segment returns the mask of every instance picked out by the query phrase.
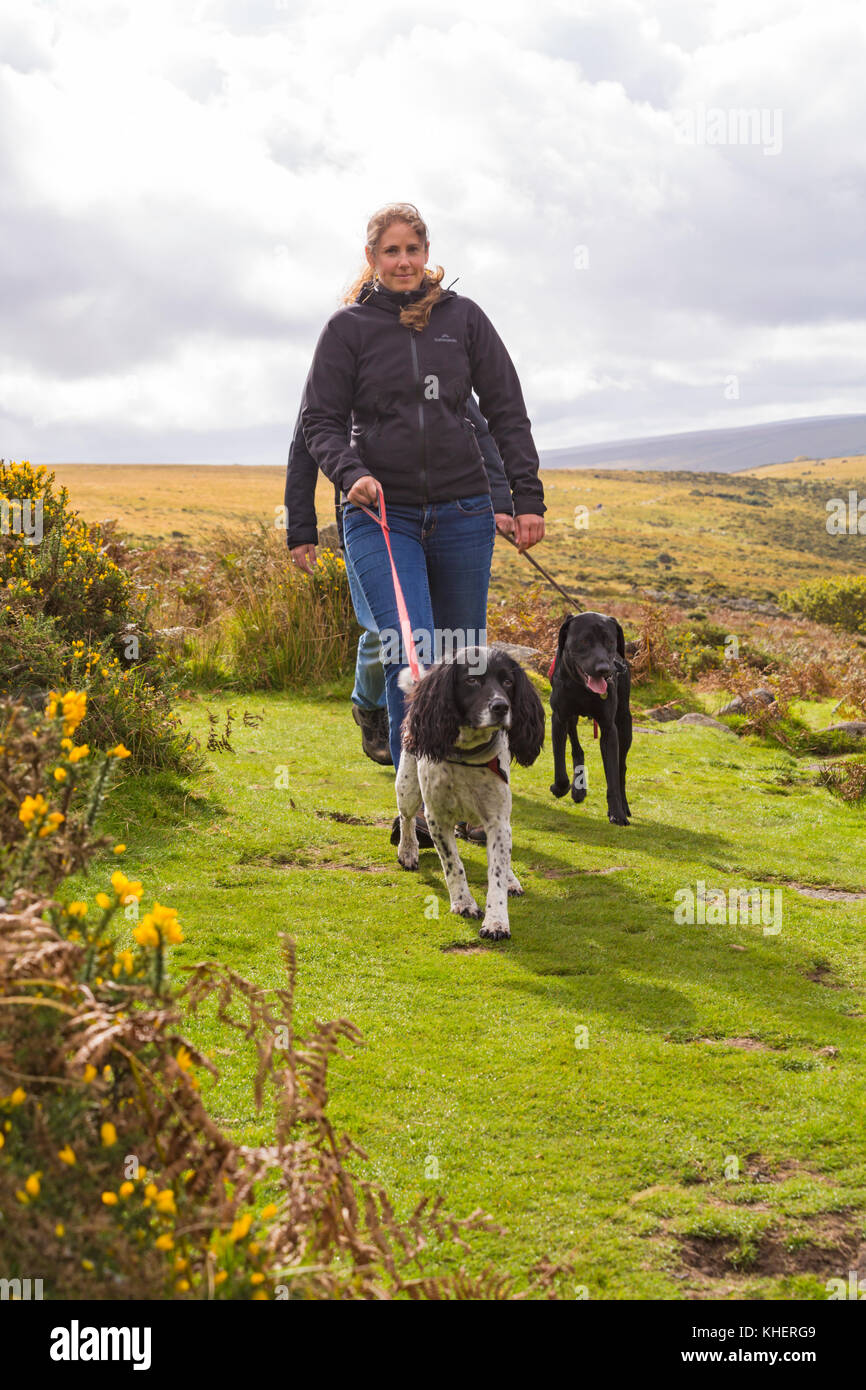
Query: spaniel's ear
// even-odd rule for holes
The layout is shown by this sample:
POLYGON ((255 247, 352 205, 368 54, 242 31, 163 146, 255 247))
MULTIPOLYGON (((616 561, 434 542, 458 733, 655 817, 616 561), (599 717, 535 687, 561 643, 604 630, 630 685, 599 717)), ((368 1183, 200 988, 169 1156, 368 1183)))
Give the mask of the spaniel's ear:
POLYGON ((508 732, 509 747, 512 757, 522 766, 529 766, 536 760, 543 746, 545 731, 545 712, 538 694, 521 666, 514 662, 514 688, 512 700, 511 726, 508 732))
POLYGON ((625 658, 625 641, 623 629, 618 621, 613 618, 608 619, 613 625, 615 629, 616 650, 620 657, 625 658))
POLYGON ((457 700, 457 663, 450 662, 437 665, 425 674, 412 693, 403 727, 403 745, 416 758, 427 758, 433 761, 444 761, 454 748, 460 728, 457 700))

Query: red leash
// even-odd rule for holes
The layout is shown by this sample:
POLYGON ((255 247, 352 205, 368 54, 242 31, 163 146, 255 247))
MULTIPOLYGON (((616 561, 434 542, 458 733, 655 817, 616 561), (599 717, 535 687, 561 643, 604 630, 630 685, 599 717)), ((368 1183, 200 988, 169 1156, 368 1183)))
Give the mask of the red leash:
POLYGON ((392 551, 383 490, 381 484, 376 483, 379 500, 379 515, 360 503, 354 503, 379 525, 383 533, 390 562, 395 595, 404 647, 407 653, 409 667, 414 681, 418 683, 423 675, 412 634, 408 611, 396 567, 392 551))

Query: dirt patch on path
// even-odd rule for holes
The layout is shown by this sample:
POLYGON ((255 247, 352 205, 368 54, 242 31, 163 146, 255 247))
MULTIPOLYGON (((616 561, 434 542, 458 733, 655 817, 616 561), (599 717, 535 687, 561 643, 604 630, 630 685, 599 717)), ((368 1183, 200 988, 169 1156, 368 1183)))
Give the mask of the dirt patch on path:
POLYGON ((709 1278, 729 1278, 733 1275, 751 1275, 768 1276, 810 1273, 822 1278, 846 1278, 849 1270, 866 1271, 866 1243, 860 1234, 860 1218, 854 1213, 817 1217, 811 1237, 785 1236, 773 1229, 761 1236, 754 1253, 744 1252, 732 1237, 680 1237, 682 1263, 685 1267, 709 1278))

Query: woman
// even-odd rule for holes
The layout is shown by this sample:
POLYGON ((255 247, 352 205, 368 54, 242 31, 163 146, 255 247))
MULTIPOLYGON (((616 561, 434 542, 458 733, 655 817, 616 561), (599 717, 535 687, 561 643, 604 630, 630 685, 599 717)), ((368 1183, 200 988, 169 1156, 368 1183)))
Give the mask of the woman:
POLYGON ((389 561, 381 528, 360 507, 378 508, 377 483, 383 490, 395 562, 422 661, 439 659, 448 633, 460 643, 485 645, 487 598, 495 530, 489 486, 474 431, 466 416, 466 403, 473 388, 503 460, 513 497, 515 541, 522 552, 544 537, 544 506, 538 459, 515 367, 491 323, 474 301, 441 288, 444 270, 427 271, 429 240, 425 224, 412 204, 390 204, 375 213, 368 224, 365 251, 367 264, 320 335, 307 381, 302 412, 303 432, 312 457, 344 495, 343 523, 345 544, 380 633, 386 680, 390 747, 395 767, 399 765, 404 699, 397 680, 408 659, 402 643, 389 561), (352 432, 347 442, 346 422, 351 416, 352 432))

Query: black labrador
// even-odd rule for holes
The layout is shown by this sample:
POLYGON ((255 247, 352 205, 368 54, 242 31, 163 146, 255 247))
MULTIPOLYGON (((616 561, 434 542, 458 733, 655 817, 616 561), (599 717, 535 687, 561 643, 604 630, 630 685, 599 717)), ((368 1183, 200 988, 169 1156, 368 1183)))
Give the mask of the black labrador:
POLYGON ((580 715, 596 721, 601 731, 600 747, 607 785, 608 818, 614 824, 627 825, 631 814, 626 796, 626 759, 632 740, 630 701, 631 680, 622 628, 614 618, 591 611, 568 617, 560 629, 556 656, 551 671, 552 741, 555 779, 550 789, 554 796, 562 797, 571 789, 572 799, 579 804, 587 795, 584 755, 577 734, 577 721, 580 715), (566 768, 566 734, 570 740, 574 775, 570 780, 566 768))

